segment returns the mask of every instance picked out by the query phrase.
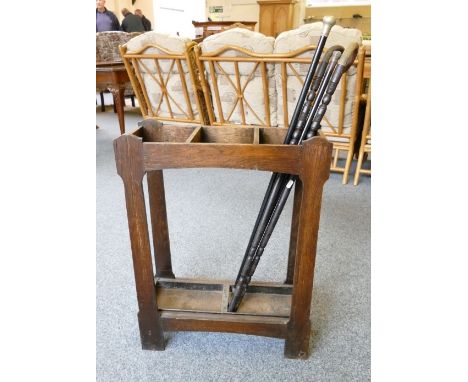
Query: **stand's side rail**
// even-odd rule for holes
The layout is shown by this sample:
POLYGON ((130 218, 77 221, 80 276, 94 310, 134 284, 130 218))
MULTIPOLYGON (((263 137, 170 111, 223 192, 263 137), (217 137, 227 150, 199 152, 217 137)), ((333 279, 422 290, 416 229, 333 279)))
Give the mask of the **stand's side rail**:
POLYGON ((283 173, 300 174, 302 166, 302 148, 297 146, 279 145, 258 145, 220 144, 199 144, 195 143, 191 144, 177 143, 166 144, 154 143, 144 143, 143 148, 143 154, 145 171, 157 170, 169 168, 206 168, 210 167, 221 168, 253 169, 263 171, 270 171, 283 173))

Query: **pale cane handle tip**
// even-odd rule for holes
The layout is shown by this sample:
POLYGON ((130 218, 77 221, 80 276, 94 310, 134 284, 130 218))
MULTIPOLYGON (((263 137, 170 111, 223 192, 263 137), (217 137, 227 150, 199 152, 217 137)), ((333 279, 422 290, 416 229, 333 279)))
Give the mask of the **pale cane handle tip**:
POLYGON ((359 45, 355 42, 350 42, 346 47, 338 63, 338 64, 346 67, 346 70, 352 65, 357 55, 358 49, 359 49, 359 45))
POLYGON ((332 27, 334 26, 336 22, 336 18, 333 16, 324 16, 323 21, 323 25, 322 36, 324 36, 328 37, 329 34, 332 27))

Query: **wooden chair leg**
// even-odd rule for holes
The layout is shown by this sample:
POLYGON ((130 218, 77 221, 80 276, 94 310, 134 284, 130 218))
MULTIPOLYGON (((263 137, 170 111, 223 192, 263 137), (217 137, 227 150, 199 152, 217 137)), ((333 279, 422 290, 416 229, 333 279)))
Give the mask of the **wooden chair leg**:
POLYGON ((349 175, 353 157, 353 143, 350 142, 347 155, 346 162, 344 170, 342 184, 346 184, 348 183, 349 175))
POLYGON ((333 167, 336 168, 337 168, 338 164, 339 154, 340 154, 340 150, 337 146, 335 149, 335 155, 333 159, 333 167))
POLYGON ((101 108, 101 112, 105 112, 105 107, 104 96, 104 92, 102 91, 100 92, 101 108))
POLYGON ((360 173, 363 161, 364 153, 362 149, 359 154, 356 168, 355 172, 354 183, 355 187, 357 185, 359 181, 360 173))

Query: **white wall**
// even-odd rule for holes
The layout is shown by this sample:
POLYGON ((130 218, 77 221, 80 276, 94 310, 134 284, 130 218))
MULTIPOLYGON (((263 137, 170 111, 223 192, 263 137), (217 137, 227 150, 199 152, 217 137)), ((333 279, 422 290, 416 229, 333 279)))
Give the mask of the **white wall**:
POLYGON ((195 30, 192 24, 192 20, 199 21, 206 21, 205 10, 205 0, 153 0, 153 8, 155 24, 155 30, 162 33, 177 34, 177 31, 181 37, 182 36, 191 38, 195 38, 195 30))
POLYGON ((217 21, 257 21, 255 28, 258 32, 259 7, 256 1, 257 0, 206 0, 206 11, 208 16, 217 21), (209 6, 223 6, 223 13, 209 13, 209 6))
POLYGON ((146 0, 136 0, 132 6, 132 0, 106 0, 106 8, 111 11, 115 13, 115 14, 121 23, 123 17, 121 13, 121 9, 125 7, 133 14, 135 9, 141 9, 146 18, 150 20, 152 24, 152 28, 154 28, 153 15, 153 2, 146 0))
MULTIPOLYGON (((214 20, 241 21, 257 21, 255 28, 257 32, 259 29, 259 6, 256 0, 206 0, 207 6, 207 14, 214 20), (209 14, 209 6, 224 6, 223 13, 215 14, 209 14)), ((293 24, 293 28, 296 28, 300 25, 304 24, 305 0, 298 0, 294 7, 293 24)))

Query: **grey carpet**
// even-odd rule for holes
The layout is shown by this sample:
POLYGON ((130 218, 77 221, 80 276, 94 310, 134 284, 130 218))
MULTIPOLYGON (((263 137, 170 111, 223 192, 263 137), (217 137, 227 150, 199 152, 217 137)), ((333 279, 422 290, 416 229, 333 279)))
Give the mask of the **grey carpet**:
MULTIPOLYGON (((96 130, 97 190, 97 381, 370 381, 370 209, 371 189, 369 177, 363 175, 359 186, 341 185, 341 174, 331 174, 324 191, 311 314, 312 331, 309 360, 290 360, 283 358, 284 340, 236 334, 185 332, 166 333, 166 350, 162 352, 141 350, 137 319, 137 307, 122 181, 116 173, 112 142, 119 132, 116 115, 109 109, 103 114, 96 108, 97 124, 101 127, 96 130)), ((234 280, 269 179, 269 173, 238 170, 211 169, 165 170, 165 183, 174 273, 179 277, 202 277, 234 280)), ((254 277, 258 280, 284 281, 292 203, 292 196, 277 226, 254 277)), ((127 131, 133 130, 141 118, 134 109, 126 112, 127 131)))

